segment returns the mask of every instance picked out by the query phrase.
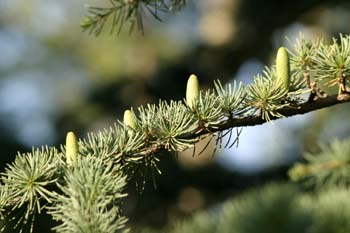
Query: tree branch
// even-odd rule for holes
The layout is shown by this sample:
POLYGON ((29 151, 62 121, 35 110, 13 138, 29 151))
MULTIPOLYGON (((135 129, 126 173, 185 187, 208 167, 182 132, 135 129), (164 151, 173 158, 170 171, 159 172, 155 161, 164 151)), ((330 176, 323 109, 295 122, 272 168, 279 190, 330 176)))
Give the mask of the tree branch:
MULTIPOLYGON (((320 98, 312 102, 306 102, 292 107, 288 106, 281 109, 278 112, 287 118, 292 116, 299 115, 307 113, 324 108, 330 107, 339 104, 350 102, 350 98, 343 100, 338 100, 336 95, 331 95, 324 98, 320 98)), ((202 136, 219 132, 232 128, 239 127, 260 125, 266 123, 267 121, 262 119, 260 116, 249 116, 247 117, 230 119, 226 121, 219 125, 203 130, 196 134, 191 135, 187 135, 182 138, 190 139, 194 139, 202 136)), ((152 154, 154 154, 164 149, 165 149, 164 145, 158 144, 153 144, 143 150, 142 154, 146 156, 152 154)), ((275 117, 271 117, 271 120, 276 120, 282 118, 275 117)))
MULTIPOLYGON (((291 107, 289 106, 282 108, 277 112, 281 114, 286 117, 290 117, 295 115, 299 115, 314 111, 320 109, 330 107, 339 104, 343 103, 350 102, 350 98, 346 100, 338 100, 336 95, 332 95, 327 97, 318 99, 312 102, 306 102, 296 106, 291 107)), ((216 131, 214 132, 220 131, 234 127, 249 126, 259 125, 267 122, 260 117, 256 116, 250 116, 239 119, 235 119, 229 120, 223 124, 216 129, 214 129, 210 132, 216 131)), ((271 117, 271 120, 281 119, 276 117, 275 117, 271 117)))

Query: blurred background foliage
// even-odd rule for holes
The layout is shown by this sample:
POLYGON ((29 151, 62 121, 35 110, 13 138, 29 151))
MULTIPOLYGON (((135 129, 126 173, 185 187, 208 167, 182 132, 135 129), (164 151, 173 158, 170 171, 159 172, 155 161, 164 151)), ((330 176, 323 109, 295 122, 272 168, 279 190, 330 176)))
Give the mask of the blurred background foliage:
MULTIPOLYGON (((272 64, 277 48, 282 45, 290 46, 283 37, 287 36, 293 42, 301 31, 308 38, 322 37, 329 41, 332 36, 350 33, 350 3, 346 0, 310 0, 288 1, 269 0, 265 1, 251 0, 212 0, 190 1, 183 10, 174 14, 160 15, 162 23, 147 14, 144 21, 144 35, 136 31, 130 36, 126 31, 111 35, 107 29, 97 38, 82 32, 78 25, 86 11, 84 4, 98 5, 102 1, 84 0, 1 0, 0 5, 0 130, 1 166, 3 171, 6 163, 13 160, 17 151, 28 151, 33 146, 62 144, 67 131, 73 130, 82 138, 88 132, 107 127, 120 118, 125 109, 147 103, 155 103, 160 99, 184 99, 187 79, 192 72, 198 75, 203 89, 213 86, 213 80, 219 79, 227 83, 235 79, 247 84, 252 81, 252 76, 260 72, 265 64, 272 64)), ((214 158, 210 146, 203 155, 192 157, 192 151, 186 151, 177 157, 167 154, 161 155, 160 162, 161 175, 146 174, 141 180, 147 181, 142 186, 131 185, 128 189, 130 196, 125 200, 124 210, 132 226, 146 226, 158 228, 216 204, 249 188, 260 186, 268 181, 286 181, 286 172, 293 162, 299 160, 302 152, 318 152, 320 143, 328 143, 334 138, 345 138, 350 136, 349 103, 305 115, 277 121, 273 124, 244 128, 237 148, 219 151, 214 158)), ((197 147, 204 147, 207 142, 203 142, 197 147)))

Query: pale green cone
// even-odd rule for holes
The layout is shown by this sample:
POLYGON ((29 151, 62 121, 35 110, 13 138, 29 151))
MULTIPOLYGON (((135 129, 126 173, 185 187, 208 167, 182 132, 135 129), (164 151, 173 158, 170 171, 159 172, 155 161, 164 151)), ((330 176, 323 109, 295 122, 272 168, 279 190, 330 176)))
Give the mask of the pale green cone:
POLYGON ((89 28, 92 24, 92 19, 89 17, 84 17, 80 23, 80 26, 84 29, 85 29, 89 28))
POLYGON ((305 177, 307 175, 308 169, 304 164, 296 163, 298 164, 294 165, 290 170, 289 168, 288 174, 291 180, 294 181, 298 181, 305 177))
POLYGON ((199 96, 199 84, 198 79, 196 75, 192 74, 189 78, 187 83, 186 96, 186 101, 188 106, 192 109, 194 109, 194 105, 195 101, 199 96))
POLYGON ((77 164, 78 145, 76 136, 75 135, 73 132, 68 132, 66 138, 66 162, 68 165, 69 166, 76 166, 77 164))
POLYGON ((136 126, 135 117, 131 110, 125 110, 124 114, 123 121, 126 126, 128 126, 134 130, 136 129, 136 126))
POLYGON ((282 47, 280 47, 277 53, 276 62, 276 68, 277 80, 282 86, 285 90, 289 90, 290 82, 290 65, 289 56, 287 51, 286 48, 282 47))

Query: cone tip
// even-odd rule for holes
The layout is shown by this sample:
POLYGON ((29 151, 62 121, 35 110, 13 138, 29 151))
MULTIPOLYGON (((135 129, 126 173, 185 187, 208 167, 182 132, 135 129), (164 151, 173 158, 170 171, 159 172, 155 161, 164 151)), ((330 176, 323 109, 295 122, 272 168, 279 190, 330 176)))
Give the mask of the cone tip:
POLYGON ((189 80, 198 80, 198 78, 195 74, 191 74, 189 78, 189 80))

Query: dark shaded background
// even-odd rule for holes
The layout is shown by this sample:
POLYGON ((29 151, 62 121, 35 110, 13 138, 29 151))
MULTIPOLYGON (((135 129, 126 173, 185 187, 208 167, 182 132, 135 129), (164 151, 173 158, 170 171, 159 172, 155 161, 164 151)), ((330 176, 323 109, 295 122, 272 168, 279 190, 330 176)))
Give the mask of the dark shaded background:
MULTIPOLYGON (((79 22, 84 13, 83 5, 87 3, 99 5, 101 1, 37 0, 1 0, 0 5, 0 128, 1 168, 14 159, 17 151, 26 152, 33 146, 62 144, 67 130, 73 130, 82 138, 88 131, 94 131, 110 125, 121 116, 125 109, 147 103, 155 103, 159 99, 183 99, 187 78, 192 73, 198 74, 203 89, 213 86, 212 81, 218 78, 226 83, 235 79, 250 83, 253 75, 261 71, 264 65, 272 63, 275 52, 280 45, 288 45, 283 36, 287 36, 293 41, 302 31, 307 38, 323 37, 328 40, 333 36, 350 33, 350 2, 345 0, 262 1, 252 0, 211 0, 191 1, 183 11, 172 15, 164 15, 162 24, 149 17, 145 21, 145 35, 135 33, 131 36, 126 33, 111 36, 107 32, 96 38, 80 31, 79 22)), ((178 158, 168 154, 160 155, 161 176, 149 174, 132 183, 128 189, 130 193, 124 205, 125 213, 130 217, 130 224, 160 227, 169 222, 210 206, 249 187, 258 186, 270 180, 286 180, 286 169, 300 157, 302 151, 317 151, 317 141, 327 142, 336 137, 346 137, 350 135, 348 120, 350 111, 349 104, 318 111, 307 116, 278 121, 274 124, 244 129, 239 149, 222 151, 214 159, 211 155, 212 147, 205 154, 191 158, 191 152, 180 154, 178 158), (135 188, 144 178, 146 182, 143 188, 135 188), (152 182, 155 176, 156 188, 152 182)))

